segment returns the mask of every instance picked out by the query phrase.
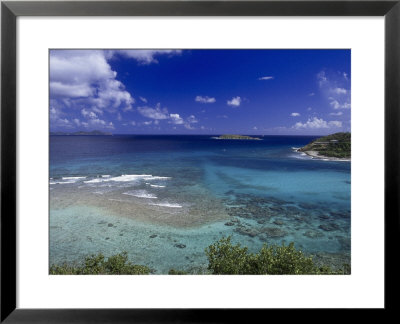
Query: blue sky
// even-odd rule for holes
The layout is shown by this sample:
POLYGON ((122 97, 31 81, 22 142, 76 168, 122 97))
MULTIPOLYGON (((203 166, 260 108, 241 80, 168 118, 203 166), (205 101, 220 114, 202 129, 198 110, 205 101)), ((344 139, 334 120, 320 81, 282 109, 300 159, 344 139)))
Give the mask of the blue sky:
POLYGON ((50 131, 104 130, 117 134, 220 134, 229 133, 240 134, 291 135, 320 135, 350 130, 351 100, 351 50, 50 50, 50 131))

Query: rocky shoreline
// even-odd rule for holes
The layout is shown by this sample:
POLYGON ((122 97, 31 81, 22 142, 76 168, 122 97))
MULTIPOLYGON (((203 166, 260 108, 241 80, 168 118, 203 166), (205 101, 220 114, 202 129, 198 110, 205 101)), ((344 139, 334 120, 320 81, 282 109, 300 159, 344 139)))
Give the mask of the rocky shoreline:
POLYGON ((318 159, 326 161, 336 161, 351 162, 351 159, 347 158, 340 158, 332 157, 321 155, 316 151, 303 151, 299 150, 302 148, 293 148, 294 151, 298 153, 303 153, 309 156, 314 159, 318 159))

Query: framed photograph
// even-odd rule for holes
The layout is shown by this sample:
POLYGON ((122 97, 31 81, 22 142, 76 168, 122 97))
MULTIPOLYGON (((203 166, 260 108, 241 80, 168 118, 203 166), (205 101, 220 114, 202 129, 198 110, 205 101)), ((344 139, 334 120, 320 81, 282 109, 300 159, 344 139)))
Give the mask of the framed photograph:
POLYGON ((24 2, 2 1, 1 196, 1 320, 11 323, 24 321, 77 322, 185 321, 233 321, 239 312, 274 309, 355 308, 392 309, 393 303, 389 296, 396 280, 391 262, 398 235, 399 95, 399 1, 222 1, 24 2))

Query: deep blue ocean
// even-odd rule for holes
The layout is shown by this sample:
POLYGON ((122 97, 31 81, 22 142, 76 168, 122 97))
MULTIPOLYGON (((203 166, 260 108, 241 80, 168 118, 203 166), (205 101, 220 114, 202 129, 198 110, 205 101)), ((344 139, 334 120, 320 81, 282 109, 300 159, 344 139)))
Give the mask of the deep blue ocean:
POLYGON ((293 150, 307 144, 318 136, 265 136, 260 140, 217 140, 209 136, 168 136, 114 135, 110 136, 50 136, 50 264, 80 262, 87 255, 100 252, 107 256, 126 250, 132 263, 149 265, 157 274, 166 274, 171 268, 199 273, 204 273, 207 263, 204 249, 218 239, 231 235, 233 241, 248 247, 254 253, 265 243, 276 244, 295 242, 296 247, 314 256, 318 262, 328 263, 335 267, 350 262, 351 162, 317 160, 293 150))

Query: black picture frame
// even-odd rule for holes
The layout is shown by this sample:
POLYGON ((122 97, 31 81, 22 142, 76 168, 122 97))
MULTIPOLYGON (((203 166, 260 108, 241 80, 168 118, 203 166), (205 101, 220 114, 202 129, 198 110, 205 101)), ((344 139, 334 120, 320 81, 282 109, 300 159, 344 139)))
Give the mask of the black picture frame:
POLYGON ((400 0, 390 1, 283 1, 266 1, 106 1, 98 2, 20 1, 16 2, 8 1, 1 2, 1 314, 0 321, 7 323, 125 323, 160 322, 164 323, 177 322, 235 322, 243 315, 252 317, 256 322, 256 316, 263 315, 266 310, 188 309, 26 309, 16 309, 17 292, 16 281, 16 218, 17 204, 16 197, 17 185, 16 165, 17 161, 16 152, 16 113, 16 19, 20 16, 384 16, 385 22, 385 216, 385 310, 396 310, 395 294, 398 283, 398 275, 395 271, 394 261, 398 255, 397 248, 400 224, 399 218, 400 206, 399 182, 400 148, 399 133, 400 115, 400 0))

